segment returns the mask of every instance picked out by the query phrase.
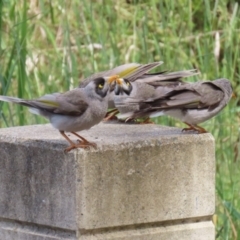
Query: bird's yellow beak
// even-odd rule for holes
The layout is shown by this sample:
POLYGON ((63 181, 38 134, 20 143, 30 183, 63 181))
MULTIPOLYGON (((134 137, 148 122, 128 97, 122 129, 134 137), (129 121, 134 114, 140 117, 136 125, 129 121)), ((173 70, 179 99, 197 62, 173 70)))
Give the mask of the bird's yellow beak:
POLYGON ((109 83, 110 85, 114 82, 118 82, 119 76, 120 75, 114 75, 107 78, 108 85, 109 83))
POLYGON ((124 81, 123 82, 123 78, 118 78, 117 80, 116 78, 116 83, 121 86, 122 86, 124 81))

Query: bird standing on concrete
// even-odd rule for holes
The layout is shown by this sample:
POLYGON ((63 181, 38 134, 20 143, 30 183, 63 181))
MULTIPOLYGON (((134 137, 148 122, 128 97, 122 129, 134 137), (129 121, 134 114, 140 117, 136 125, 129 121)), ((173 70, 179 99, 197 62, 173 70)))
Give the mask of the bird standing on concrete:
POLYGON ((216 79, 218 80, 184 84, 173 88, 164 95, 159 97, 155 96, 156 97, 146 100, 140 100, 142 99, 128 97, 126 101, 118 102, 117 106, 131 105, 139 104, 140 108, 139 110, 126 113, 119 116, 121 118, 155 117, 163 115, 171 116, 180 120, 189 126, 188 128, 184 128, 183 131, 191 130, 195 130, 199 133, 205 133, 207 130, 197 125, 217 115, 227 104, 231 98, 232 94, 232 89, 230 81, 226 79, 216 79))
POLYGON ((33 100, 26 100, 14 97, 0 96, 0 101, 11 102, 29 107, 31 112, 42 116, 48 119, 54 128, 58 129, 62 136, 70 143, 69 147, 64 150, 68 152, 73 149, 78 148, 87 148, 90 146, 96 147, 96 144, 88 141, 75 132, 88 129, 97 124, 104 118, 108 108, 109 89, 111 84, 115 82, 116 93, 119 94, 122 92, 128 93, 129 85, 130 85, 128 81, 123 79, 119 79, 117 75, 109 77, 99 77, 91 81, 83 88, 76 88, 70 91, 63 93, 58 93, 48 94, 33 100), (74 143, 64 132, 70 132, 79 138, 78 143, 74 143))

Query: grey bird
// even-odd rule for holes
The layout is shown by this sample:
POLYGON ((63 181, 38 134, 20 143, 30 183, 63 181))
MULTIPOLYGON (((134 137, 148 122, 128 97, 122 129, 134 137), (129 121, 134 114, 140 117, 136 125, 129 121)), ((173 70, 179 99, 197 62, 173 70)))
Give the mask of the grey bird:
MULTIPOLYGON (((109 70, 97 73, 94 74, 84 79, 80 82, 79 87, 84 87, 90 82, 94 79, 98 77, 102 77, 106 76, 117 75, 120 77, 118 78, 123 78, 128 80, 132 83, 136 80, 138 79, 140 81, 144 78, 144 74, 148 72, 152 69, 162 64, 164 62, 152 62, 154 63, 142 64, 136 63, 132 63, 124 64, 109 70)), ((114 87, 111 87, 110 91, 110 95, 108 103, 108 108, 115 108, 114 99, 115 94, 113 90, 114 90, 114 87)), ((116 109, 112 109, 114 110, 108 112, 107 116, 108 117, 104 119, 107 120, 115 116, 118 112, 116 109)), ((152 75, 148 74, 148 79, 153 79, 157 77, 157 75, 152 75)))
POLYGON ((128 101, 118 102, 120 106, 128 104, 129 105, 138 103, 140 107, 139 111, 128 112, 118 117, 123 118, 154 117, 165 115, 170 116, 180 120, 189 126, 188 128, 184 128, 183 131, 194 130, 199 133, 203 133, 208 132, 203 128, 197 125, 202 123, 218 114, 227 104, 231 98, 233 93, 230 81, 223 78, 212 81, 202 81, 194 83, 190 83, 182 85, 175 87, 164 95, 159 97, 150 98, 150 99, 141 101, 140 99, 128 97, 128 101))
POLYGON ((65 149, 65 153, 76 148, 87 148, 90 146, 96 147, 96 144, 88 141, 77 133, 79 131, 88 129, 97 124, 104 118, 108 108, 108 101, 110 85, 115 82, 116 94, 124 93, 128 93, 130 83, 126 80, 117 78, 119 77, 115 75, 110 77, 99 77, 91 81, 83 88, 76 88, 70 91, 63 93, 58 93, 48 94, 33 100, 26 100, 14 97, 0 96, 0 101, 11 102, 29 107, 31 112, 42 116, 48 119, 54 128, 58 129, 60 133, 71 145, 65 149), (70 132, 79 138, 78 143, 74 143, 64 132, 70 132))
MULTIPOLYGON (((129 97, 133 98, 138 99, 135 103, 128 104, 128 99, 129 99, 127 95, 121 95, 117 96, 117 95, 113 96, 111 93, 110 98, 112 96, 114 100, 114 104, 116 105, 118 111, 122 114, 130 112, 134 112, 140 110, 140 106, 139 102, 154 98, 163 96, 169 92, 175 87, 183 85, 188 83, 182 81, 182 78, 193 76, 200 73, 195 69, 191 70, 186 70, 175 72, 160 72, 153 74, 149 74, 147 73, 140 77, 136 80, 131 82, 132 86, 132 90, 129 97), (126 102, 126 104, 123 103, 126 102)), ((147 117, 143 123, 151 123, 147 117)), ((133 120, 137 118, 132 118, 133 120)), ((127 119, 130 120, 130 118, 127 119)))

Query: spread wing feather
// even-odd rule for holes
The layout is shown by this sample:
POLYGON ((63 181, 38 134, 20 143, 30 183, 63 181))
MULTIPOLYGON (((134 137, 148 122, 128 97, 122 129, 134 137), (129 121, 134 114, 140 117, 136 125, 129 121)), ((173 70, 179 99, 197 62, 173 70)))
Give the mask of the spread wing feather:
POLYGON ((74 89, 74 90, 67 92, 63 94, 59 93, 49 94, 43 96, 38 99, 32 100, 26 100, 14 97, 0 96, 0 100, 3 101, 7 102, 11 102, 29 107, 38 109, 49 112, 60 114, 75 116, 79 116, 83 114, 86 110, 88 106, 88 104, 81 98, 80 89, 74 89))

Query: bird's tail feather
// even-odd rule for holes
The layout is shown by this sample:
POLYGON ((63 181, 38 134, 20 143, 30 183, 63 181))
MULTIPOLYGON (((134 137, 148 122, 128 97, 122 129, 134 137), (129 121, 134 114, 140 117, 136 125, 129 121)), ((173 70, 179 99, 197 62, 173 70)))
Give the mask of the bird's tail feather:
POLYGON ((30 106, 29 111, 33 114, 40 115, 40 110, 35 108, 31 108, 30 106))
POLYGON ((192 69, 190 70, 186 70, 174 72, 162 72, 151 74, 146 74, 137 80, 137 82, 151 83, 154 82, 161 82, 161 85, 164 85, 164 83, 168 84, 171 82, 175 82, 180 80, 183 78, 193 76, 200 74, 200 72, 196 69, 192 69))
POLYGON ((129 73, 124 75, 126 76, 121 76, 121 75, 120 73, 120 77, 127 78, 130 82, 134 81, 140 77, 154 68, 164 63, 162 62, 154 62, 152 63, 151 63, 140 65, 136 67, 131 71, 127 72, 129 73))
POLYGON ((14 97, 12 97, 4 96, 0 95, 0 101, 8 102, 12 102, 18 104, 26 106, 31 107, 31 104, 28 102, 26 100, 14 97))

